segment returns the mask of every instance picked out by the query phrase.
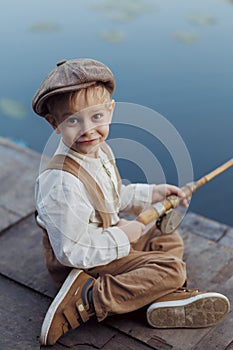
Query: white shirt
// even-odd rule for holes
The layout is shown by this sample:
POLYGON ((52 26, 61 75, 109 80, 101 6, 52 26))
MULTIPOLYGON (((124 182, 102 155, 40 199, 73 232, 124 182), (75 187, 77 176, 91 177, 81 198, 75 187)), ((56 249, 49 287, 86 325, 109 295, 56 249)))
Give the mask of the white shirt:
POLYGON ((43 171, 36 180, 35 194, 36 206, 38 213, 37 220, 39 224, 47 230, 52 247, 57 258, 63 265, 78 268, 86 269, 107 264, 114 260, 119 259, 129 254, 130 247, 130 243, 125 233, 119 228, 115 226, 119 220, 119 212, 135 215, 149 207, 151 203, 153 185, 141 184, 131 184, 126 186, 122 185, 120 194, 118 193, 117 180, 114 167, 109 160, 107 155, 100 149, 98 158, 87 157, 76 152, 70 150, 61 142, 55 154, 63 154, 67 155, 68 151, 70 156, 80 164, 92 175, 104 194, 111 219, 111 226, 105 229, 101 225, 101 219, 92 204, 87 191, 85 187, 81 181, 70 173, 60 170, 55 169, 43 171))

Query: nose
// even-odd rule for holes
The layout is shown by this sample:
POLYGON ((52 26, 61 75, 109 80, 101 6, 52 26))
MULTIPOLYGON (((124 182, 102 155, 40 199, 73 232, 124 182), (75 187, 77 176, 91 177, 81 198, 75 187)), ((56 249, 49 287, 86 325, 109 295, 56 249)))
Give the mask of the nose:
POLYGON ((80 129, 82 135, 83 135, 86 134, 84 135, 92 134, 94 131, 94 125, 91 120, 90 121, 87 117, 87 119, 83 120, 81 127, 81 131, 80 129))

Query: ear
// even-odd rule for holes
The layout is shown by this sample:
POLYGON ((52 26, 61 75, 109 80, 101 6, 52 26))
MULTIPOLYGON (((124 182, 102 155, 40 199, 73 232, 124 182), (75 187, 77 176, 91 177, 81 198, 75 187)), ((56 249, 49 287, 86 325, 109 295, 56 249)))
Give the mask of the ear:
POLYGON ((54 116, 50 114, 46 114, 45 117, 45 118, 49 124, 50 124, 57 134, 60 134, 60 131, 57 124, 56 120, 54 116))
POLYGON ((111 115, 111 119, 112 121, 112 117, 114 110, 115 106, 115 102, 112 98, 110 109, 111 115))

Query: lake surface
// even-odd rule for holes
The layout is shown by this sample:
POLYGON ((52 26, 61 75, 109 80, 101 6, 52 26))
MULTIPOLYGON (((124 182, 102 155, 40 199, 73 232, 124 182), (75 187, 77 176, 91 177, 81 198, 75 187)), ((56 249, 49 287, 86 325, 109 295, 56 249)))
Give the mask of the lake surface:
MULTIPOLYGON (((10 138, 39 152, 43 151, 52 131, 42 118, 35 115, 31 108, 31 100, 41 82, 59 60, 85 57, 89 57, 102 61, 111 68, 115 76, 117 85, 114 98, 118 103, 135 104, 157 112, 165 118, 183 141, 191 161, 194 179, 198 179, 231 158, 233 154, 233 1, 221 0, 165 0, 161 1, 143 0, 133 1, 125 0, 51 1, 9 0, 2 5, 0 16, 1 48, 0 115, 0 136, 10 138)), ((150 182, 159 182, 161 178, 152 172, 154 168, 149 155, 153 155, 158 169, 162 170, 166 182, 183 185, 178 181, 182 171, 173 156, 173 150, 158 138, 161 132, 152 111, 151 118, 151 132, 138 124, 144 117, 138 113, 134 123, 132 116, 129 123, 116 120, 112 127, 109 139, 115 146, 125 140, 127 152, 131 148, 145 160, 141 167, 141 158, 131 160, 122 153, 118 155, 118 163, 122 176, 126 182, 147 181, 150 170, 150 182), (134 148, 136 144, 146 151, 144 156, 134 148)), ((189 209, 202 215, 233 226, 233 169, 230 169, 203 187, 193 197, 189 209)), ((187 170, 184 158, 183 171, 187 170)))

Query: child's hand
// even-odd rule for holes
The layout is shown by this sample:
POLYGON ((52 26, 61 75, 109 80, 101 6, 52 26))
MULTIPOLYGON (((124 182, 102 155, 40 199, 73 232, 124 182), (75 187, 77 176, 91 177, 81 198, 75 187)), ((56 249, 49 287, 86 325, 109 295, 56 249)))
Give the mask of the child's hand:
POLYGON ((116 226, 120 228, 127 236, 129 240, 131 243, 135 242, 141 237, 143 232, 145 228, 145 225, 139 222, 134 220, 130 220, 120 219, 116 226))
POLYGON ((173 185, 163 184, 159 185, 155 185, 152 195, 152 203, 155 203, 164 200, 167 196, 172 195, 176 195, 182 199, 182 204, 184 207, 188 207, 188 199, 186 199, 185 193, 178 187, 173 185))

